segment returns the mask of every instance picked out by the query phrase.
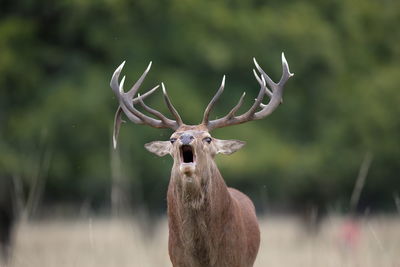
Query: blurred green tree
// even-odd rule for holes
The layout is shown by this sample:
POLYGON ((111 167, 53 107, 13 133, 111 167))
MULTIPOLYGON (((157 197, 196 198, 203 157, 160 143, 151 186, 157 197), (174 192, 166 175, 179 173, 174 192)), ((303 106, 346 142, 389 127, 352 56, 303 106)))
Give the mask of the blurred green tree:
MULTIPOLYGON (((149 60, 153 60, 154 66, 142 90, 164 81, 173 101, 187 123, 198 124, 205 106, 217 88, 223 74, 227 74, 226 92, 212 116, 225 114, 246 88, 248 107, 259 90, 251 72, 253 55, 273 79, 280 77, 280 53, 284 51, 295 76, 287 85, 283 104, 269 119, 215 131, 214 135, 223 138, 236 138, 248 141, 247 148, 234 156, 217 159, 228 184, 241 187, 255 199, 259 207, 263 207, 267 197, 269 206, 289 207, 298 202, 322 202, 332 207, 347 207, 359 166, 366 152, 370 150, 374 158, 361 200, 361 208, 395 210, 392 194, 400 192, 400 151, 399 147, 400 83, 400 32, 396 29, 400 22, 400 3, 396 1, 328 0, 274 2, 270 1, 184 1, 72 0, 10 1, 4 0, 0 12, 0 174, 19 176, 27 187, 37 177, 45 178, 44 202, 91 203, 95 207, 108 206, 111 187, 110 150, 112 120, 117 103, 108 85, 112 72, 126 58, 127 85, 132 84, 144 69, 149 60), (44 166, 45 155, 51 155, 49 167, 44 166)), ((120 138, 121 174, 129 180, 131 201, 158 210, 162 209, 171 163, 169 159, 157 159, 145 152, 143 143, 156 139, 168 139, 170 132, 129 125, 123 125, 120 138)), ((162 97, 158 94, 148 99, 149 104, 165 112, 162 97)))

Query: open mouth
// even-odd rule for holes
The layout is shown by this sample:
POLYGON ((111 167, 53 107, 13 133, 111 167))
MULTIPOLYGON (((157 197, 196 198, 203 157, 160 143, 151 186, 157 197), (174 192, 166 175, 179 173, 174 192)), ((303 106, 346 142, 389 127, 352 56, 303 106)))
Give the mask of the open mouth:
POLYGON ((192 146, 188 145, 182 145, 180 149, 181 151, 181 159, 183 163, 194 163, 195 159, 192 146))

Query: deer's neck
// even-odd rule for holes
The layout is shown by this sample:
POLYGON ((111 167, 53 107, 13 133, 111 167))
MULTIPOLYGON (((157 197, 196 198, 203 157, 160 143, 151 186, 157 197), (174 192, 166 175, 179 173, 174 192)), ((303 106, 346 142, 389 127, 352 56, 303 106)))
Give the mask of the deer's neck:
POLYGON ((223 229, 228 221, 230 221, 233 213, 233 203, 225 183, 219 171, 213 161, 207 170, 202 172, 203 177, 195 177, 199 183, 197 189, 202 191, 190 190, 195 188, 187 188, 183 177, 175 174, 173 170, 168 191, 168 211, 170 234, 174 235, 181 244, 185 253, 185 257, 192 258, 197 264, 193 263, 193 266, 209 266, 211 262, 215 261, 218 256, 215 252, 218 250, 213 246, 217 246, 220 235, 224 233, 223 229))
POLYGON ((186 177, 174 168, 171 173, 171 178, 168 190, 168 204, 179 211, 180 216, 194 216, 198 217, 203 215, 214 216, 218 215, 220 211, 230 208, 231 200, 227 187, 215 163, 212 161, 207 164, 207 168, 198 171, 191 177, 186 177))

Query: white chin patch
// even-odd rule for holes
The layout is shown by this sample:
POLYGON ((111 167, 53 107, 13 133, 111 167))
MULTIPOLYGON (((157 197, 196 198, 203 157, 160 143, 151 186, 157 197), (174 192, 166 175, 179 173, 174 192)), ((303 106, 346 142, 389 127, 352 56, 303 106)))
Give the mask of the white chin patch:
POLYGON ((194 174, 195 170, 195 165, 196 167, 195 163, 191 162, 189 163, 181 163, 180 165, 180 169, 181 173, 185 174, 187 176, 192 176, 194 174))

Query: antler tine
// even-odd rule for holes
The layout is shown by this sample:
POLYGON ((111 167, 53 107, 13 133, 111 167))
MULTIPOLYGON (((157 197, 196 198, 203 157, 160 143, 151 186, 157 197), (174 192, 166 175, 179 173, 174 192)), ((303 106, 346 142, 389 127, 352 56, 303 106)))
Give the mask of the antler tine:
MULTIPOLYGON (((266 74, 264 70, 260 67, 255 58, 253 58, 253 61, 257 69, 261 74, 262 77, 263 75, 268 85, 268 87, 269 85, 271 89, 273 92, 275 88, 274 86, 275 84, 271 78, 266 74)), ((255 74, 256 76, 256 72, 253 70, 255 74)))
POLYGON ((209 103, 205 110, 203 117, 202 124, 207 124, 209 120, 209 115, 215 104, 223 92, 225 85, 225 75, 224 75, 220 86, 218 90, 214 96, 209 103))
POLYGON ((260 90, 258 95, 254 103, 247 112, 242 115, 240 115, 249 120, 251 120, 251 118, 254 114, 257 109, 260 105, 264 97, 266 92, 267 92, 266 87, 266 82, 263 76, 261 78, 261 82, 259 82, 260 86, 260 90))
POLYGON ((283 73, 281 78, 278 84, 280 86, 284 86, 284 85, 290 77, 294 76, 294 73, 290 73, 289 66, 285 57, 284 53, 282 52, 281 56, 282 64, 282 73, 283 73))
POLYGON ((142 83, 150 70, 152 65, 152 61, 151 60, 146 69, 137 81, 126 94, 131 99, 133 99, 142 83))
POLYGON ((269 115, 278 107, 282 100, 284 86, 288 79, 295 74, 290 73, 288 64, 285 57, 282 52, 282 65, 283 71, 282 76, 279 83, 275 83, 264 71, 258 64, 254 57, 253 59, 254 63, 257 69, 261 75, 261 79, 257 73, 253 70, 255 77, 261 87, 258 95, 254 103, 248 111, 243 114, 239 116, 234 116, 235 113, 239 108, 243 100, 244 94, 241 98, 236 106, 225 116, 219 119, 214 120, 207 123, 207 127, 209 131, 217 128, 244 123, 248 121, 256 120, 261 119, 269 115), (265 95, 266 93, 270 98, 269 103, 266 105, 262 104, 262 101, 265 95), (261 110, 257 112, 255 111, 261 107, 261 110), (271 92, 267 87, 267 83, 271 90, 271 92))
POLYGON ((160 112, 150 107, 144 103, 143 98, 144 97, 139 94, 138 93, 138 97, 135 99, 138 99, 138 101, 145 110, 151 114, 157 117, 163 122, 167 125, 170 125, 174 123, 174 121, 169 119, 166 117, 160 112))
POLYGON ((175 118, 178 125, 179 126, 183 125, 183 122, 179 114, 175 108, 172 104, 172 103, 167 93, 166 89, 163 82, 162 84, 161 82, 162 86, 164 99, 168 108, 172 114, 175 118))
MULTIPOLYGON (((140 98, 144 100, 145 99, 153 93, 159 88, 159 85, 156 86, 152 88, 152 89, 140 96, 140 98)), ((140 101, 138 97, 137 97, 133 99, 133 104, 137 104, 141 102, 140 101)))
POLYGON ((242 106, 244 98, 246 94, 246 92, 243 92, 243 93, 238 102, 226 116, 228 119, 233 118, 238 109, 242 106))
POLYGON ((113 146, 115 150, 117 146, 117 142, 119 134, 120 127, 123 122, 125 122, 126 121, 122 120, 122 113, 123 111, 121 107, 118 107, 118 108, 115 114, 114 119, 113 137, 113 146))
MULTIPOLYGON (((141 120, 141 124, 145 124, 151 126, 155 128, 170 128, 174 130, 176 130, 179 126, 176 121, 171 121, 174 123, 170 125, 169 124, 165 124, 163 121, 152 118, 140 112, 135 108, 133 104, 129 103, 127 98, 123 97, 122 96, 122 101, 127 110, 132 113, 136 116, 141 120)), ((126 114, 125 110, 124 111, 126 114)))
POLYGON ((124 67, 126 61, 123 61, 117 68, 114 72, 111 79, 110 84, 110 86, 115 94, 118 98, 119 100, 120 94, 120 89, 119 91, 120 86, 118 80, 123 67, 124 67))
MULTIPOLYGON (((260 85, 264 83, 263 82, 262 77, 261 79, 253 68, 253 73, 256 79, 260 85)), ((272 92, 265 86, 266 94, 270 97, 272 96, 272 92)))

